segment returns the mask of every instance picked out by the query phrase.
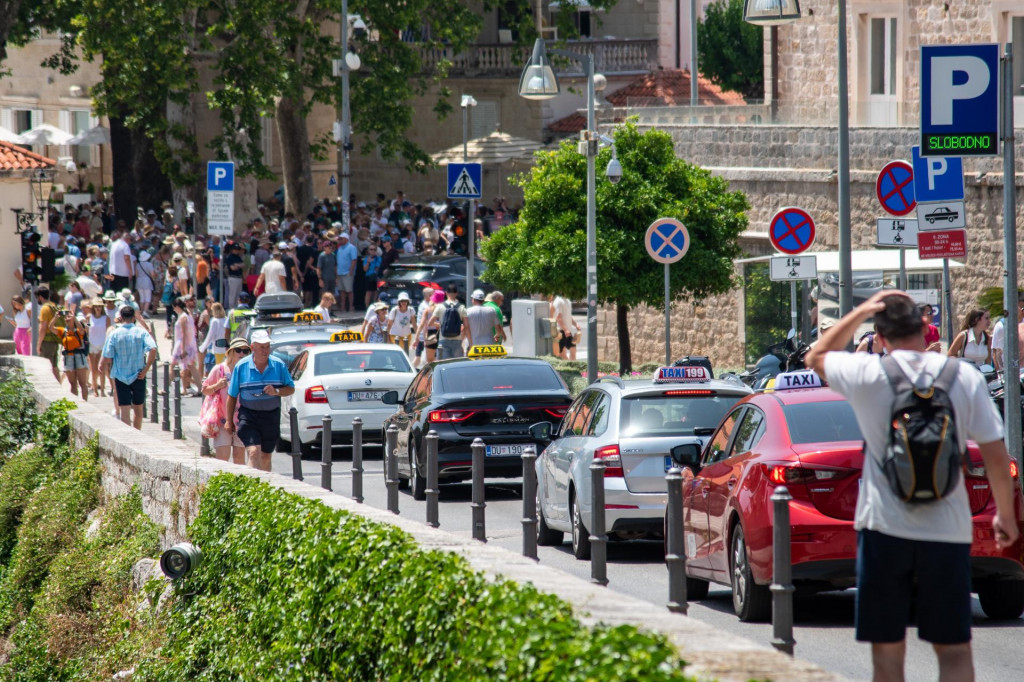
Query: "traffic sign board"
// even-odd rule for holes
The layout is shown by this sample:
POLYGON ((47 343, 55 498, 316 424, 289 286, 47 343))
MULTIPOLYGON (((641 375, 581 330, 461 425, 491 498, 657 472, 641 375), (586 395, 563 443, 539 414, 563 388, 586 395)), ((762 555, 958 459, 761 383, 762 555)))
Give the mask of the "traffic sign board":
POLYGON ((920 153, 920 147, 914 146, 912 150, 914 190, 916 200, 920 203, 963 200, 965 196, 962 159, 958 157, 922 157, 920 153))
POLYGON ((477 199, 481 198, 482 176, 482 165, 478 163, 449 163, 447 167, 447 198, 477 199))
POLYGON ((208 162, 207 177, 207 233, 213 235, 232 235, 234 226, 234 183, 235 175, 234 162, 208 162))
POLYGON ((933 231, 923 231, 918 234, 918 255, 920 259, 951 258, 965 258, 967 254, 966 231, 961 229, 933 231))
POLYGON ((207 191, 227 191, 229 192, 234 190, 234 162, 208 162, 207 183, 207 191))
POLYGON ((918 243, 917 237, 918 233, 918 221, 914 219, 886 218, 878 218, 877 223, 877 237, 876 244, 880 246, 915 247, 918 243))
POLYGON ((769 235, 772 245, 781 252, 792 255, 800 254, 811 246, 815 238, 815 227, 814 222, 810 215, 801 208, 793 207, 787 207, 779 210, 771 219, 769 229, 769 235))
POLYGON ((950 202, 937 202, 919 203, 917 207, 917 214, 919 226, 922 231, 942 229, 961 228, 966 228, 965 213, 965 203, 961 201, 952 201, 950 202))
POLYGON ((922 156, 998 156, 999 124, 999 44, 976 44, 972 45, 935 45, 921 46, 921 142, 922 156))
POLYGON ((675 263, 684 257, 690 246, 690 239, 687 228, 679 221, 673 218, 662 218, 653 222, 649 227, 645 236, 645 245, 648 253, 657 262, 665 264, 675 263))
POLYGON ((770 280, 775 281, 793 281, 817 278, 816 256, 778 256, 770 258, 770 280))
POLYGON ((887 163, 880 172, 876 180, 876 195, 884 210, 892 215, 899 216, 906 215, 914 210, 916 203, 914 188, 914 174, 912 165, 906 161, 898 160, 887 163))

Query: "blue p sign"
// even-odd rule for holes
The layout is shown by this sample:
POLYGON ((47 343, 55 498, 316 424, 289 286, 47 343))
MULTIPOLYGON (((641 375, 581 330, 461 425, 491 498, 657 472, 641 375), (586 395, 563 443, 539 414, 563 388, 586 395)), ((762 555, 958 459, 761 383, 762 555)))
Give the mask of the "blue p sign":
POLYGON ((207 183, 207 191, 225 191, 230 192, 234 190, 234 162, 208 162, 207 183))
POLYGON ((998 154, 999 124, 999 46, 995 44, 921 46, 921 155, 958 157, 967 156, 993 156, 998 154))

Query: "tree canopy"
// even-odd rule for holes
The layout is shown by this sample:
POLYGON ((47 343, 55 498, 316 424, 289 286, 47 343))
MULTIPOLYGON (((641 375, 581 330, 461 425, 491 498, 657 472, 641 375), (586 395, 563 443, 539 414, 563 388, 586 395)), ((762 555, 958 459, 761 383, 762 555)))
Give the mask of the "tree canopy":
POLYGON ((744 21, 744 0, 716 0, 705 8, 705 18, 698 23, 698 68, 700 73, 725 90, 740 92, 745 99, 764 99, 764 51, 763 28, 744 21))
MULTIPOLYGON (((616 153, 624 171, 621 181, 613 186, 602 172, 611 157, 611 150, 605 148, 597 158, 598 180, 596 189, 599 302, 616 305, 620 310, 620 363, 629 368, 628 330, 622 322, 625 311, 641 304, 661 305, 663 300, 663 266, 649 257, 643 244, 647 228, 657 218, 674 217, 686 224, 692 243, 684 259, 670 268, 670 294, 698 301, 733 287, 733 260, 740 255, 738 236, 746 228, 748 203, 743 193, 728 190, 728 182, 675 156, 671 135, 657 130, 642 132, 630 122, 614 130, 616 153)), ((486 278, 500 288, 546 294, 559 294, 575 299, 585 299, 586 161, 569 139, 556 151, 538 153, 535 167, 518 179, 524 190, 524 206, 517 223, 503 228, 483 243, 481 252, 490 263, 486 278)))

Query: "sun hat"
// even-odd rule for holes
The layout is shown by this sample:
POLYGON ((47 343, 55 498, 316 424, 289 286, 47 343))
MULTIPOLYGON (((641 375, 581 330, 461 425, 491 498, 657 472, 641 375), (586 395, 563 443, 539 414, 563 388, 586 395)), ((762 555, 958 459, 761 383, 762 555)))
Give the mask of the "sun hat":
POLYGON ((404 301, 411 301, 410 297, 408 293, 403 291, 404 292, 399 293, 397 299, 399 302, 404 301))
POLYGON ((251 349, 249 342, 243 337, 235 337, 230 343, 227 350, 234 350, 240 348, 251 349))
POLYGON ((108 290, 103 294, 102 301, 116 301, 117 297, 116 293, 112 290, 108 290))
POLYGON ((104 303, 103 298, 99 297, 95 297, 90 300, 89 307, 103 307, 104 303))
POLYGON ((270 344, 270 338, 269 334, 266 330, 262 329, 258 329, 252 332, 250 344, 270 344))
POLYGON ((431 298, 431 302, 436 303, 440 303, 444 301, 446 297, 443 291, 438 290, 433 293, 431 298))

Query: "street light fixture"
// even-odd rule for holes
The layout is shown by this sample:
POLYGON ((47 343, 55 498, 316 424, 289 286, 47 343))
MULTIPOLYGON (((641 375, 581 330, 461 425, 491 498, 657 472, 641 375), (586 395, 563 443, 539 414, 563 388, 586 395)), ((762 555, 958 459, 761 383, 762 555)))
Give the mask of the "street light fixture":
POLYGON ((798 0, 746 0, 744 11, 744 20, 750 23, 771 26, 786 24, 799 19, 801 14, 798 0))
MULTIPOLYGON (((586 255, 587 343, 587 378, 590 383, 597 381, 598 367, 597 315, 596 192, 596 178, 595 163, 600 141, 596 128, 595 113, 595 79, 593 55, 557 49, 553 49, 550 53, 576 60, 584 65, 587 78, 587 129, 581 132, 580 151, 585 154, 587 161, 586 255)), ((525 66, 520 79, 519 95, 527 99, 543 101, 552 98, 560 92, 558 81, 548 59, 543 39, 538 38, 535 43, 530 61, 525 66)), ((621 178, 621 166, 613 152, 613 162, 608 165, 607 173, 610 180, 613 172, 618 172, 617 178, 621 178)))
MULTIPOLYGON (((466 223, 467 231, 466 302, 469 306, 471 293, 475 288, 475 239, 476 235, 475 222, 475 203, 474 199, 469 199, 466 223)), ((474 97, 468 94, 462 94, 460 104, 462 111, 462 125, 463 163, 468 162, 468 118, 469 110, 478 104, 474 97)))
POLYGON ((30 179, 30 183, 35 200, 41 215, 41 219, 46 219, 48 205, 54 182, 53 171, 48 169, 40 169, 33 174, 30 179))

